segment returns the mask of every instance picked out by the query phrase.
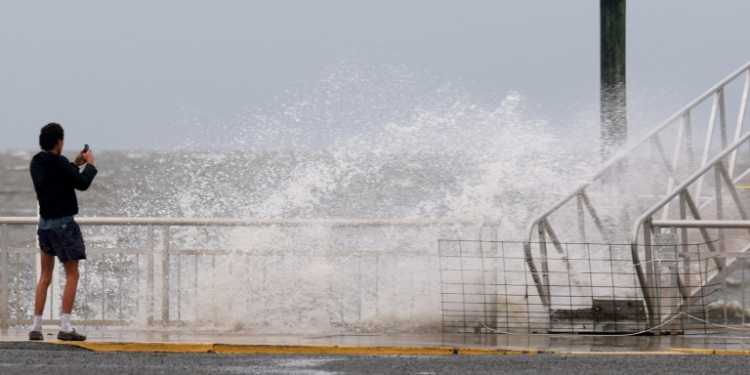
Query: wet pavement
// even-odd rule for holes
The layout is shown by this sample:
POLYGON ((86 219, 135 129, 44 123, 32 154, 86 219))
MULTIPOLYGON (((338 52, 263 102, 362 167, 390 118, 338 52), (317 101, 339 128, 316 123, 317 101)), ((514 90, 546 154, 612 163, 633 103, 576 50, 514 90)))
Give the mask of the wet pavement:
MULTIPOLYGON (((331 334, 309 335, 272 335, 221 333, 134 332, 130 331, 89 329, 80 331, 88 336, 87 342, 73 343, 92 351, 174 352, 260 353, 283 354, 407 354, 411 355, 492 354, 632 354, 639 353, 662 354, 750 354, 750 332, 733 334, 657 336, 553 335, 448 334, 331 334)), ((0 330, 0 342, 20 342, 28 340, 28 331, 19 329, 0 330)), ((56 339, 56 330, 48 328, 45 332, 45 343, 62 343, 56 339)))
POLYGON ((122 353, 92 352, 71 346, 26 342, 0 342, 0 375, 31 374, 37 375, 164 374, 297 374, 302 375, 395 374, 425 375, 432 374, 533 374, 582 375, 595 374, 630 375, 657 374, 664 375, 713 374, 747 374, 746 356, 653 354, 635 355, 604 354, 600 355, 450 355, 440 356, 418 355, 292 355, 288 354, 278 355, 255 354, 249 355, 227 355, 212 353, 122 353))

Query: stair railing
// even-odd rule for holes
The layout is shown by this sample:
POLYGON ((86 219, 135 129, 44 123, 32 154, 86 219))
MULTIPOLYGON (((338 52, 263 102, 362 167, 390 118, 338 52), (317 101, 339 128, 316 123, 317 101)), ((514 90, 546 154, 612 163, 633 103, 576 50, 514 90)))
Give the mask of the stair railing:
POLYGON ((524 237, 524 249, 526 260, 539 296, 544 306, 549 309, 551 303, 548 262, 548 243, 562 255, 564 243, 581 243, 601 241, 607 243, 633 243, 633 259, 646 300, 653 302, 647 287, 652 284, 645 280, 637 252, 638 235, 631 237, 629 217, 647 212, 645 223, 661 212, 660 220, 667 220, 676 213, 670 207, 673 197, 686 191, 684 184, 693 186, 694 203, 700 207, 703 197, 703 175, 720 161, 726 159, 720 173, 732 179, 740 162, 750 164, 750 155, 739 152, 739 148, 747 139, 748 134, 742 132, 750 87, 750 61, 684 107, 635 143, 631 144, 611 159, 590 179, 576 188, 528 223, 524 237), (742 85, 733 146, 728 146, 726 93, 742 85), (693 122, 702 116, 708 117, 707 128, 695 127, 693 122), (719 154, 712 158, 716 153, 715 143, 720 143, 719 154), (554 225, 565 230, 557 231, 553 228, 553 219, 557 220, 554 225), (705 108, 709 98, 712 98, 710 108, 705 108), (697 144, 694 139, 703 139, 702 144, 697 144), (685 182, 674 188, 683 178, 685 182), (744 82, 737 78, 744 75, 744 82), (695 175, 696 180, 688 182, 695 175), (567 235, 577 232, 577 236, 567 235))

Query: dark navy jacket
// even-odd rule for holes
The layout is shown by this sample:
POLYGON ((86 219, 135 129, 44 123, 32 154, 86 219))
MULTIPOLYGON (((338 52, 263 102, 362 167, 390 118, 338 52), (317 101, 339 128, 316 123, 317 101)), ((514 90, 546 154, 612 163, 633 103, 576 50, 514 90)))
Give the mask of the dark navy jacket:
POLYGON ((66 157, 43 151, 33 157, 30 166, 30 171, 40 208, 40 216, 46 219, 56 218, 78 214, 78 206, 77 199, 74 189, 83 190, 88 189, 97 173, 97 169, 92 165, 85 164, 83 172, 79 173, 79 168, 74 166, 66 157))

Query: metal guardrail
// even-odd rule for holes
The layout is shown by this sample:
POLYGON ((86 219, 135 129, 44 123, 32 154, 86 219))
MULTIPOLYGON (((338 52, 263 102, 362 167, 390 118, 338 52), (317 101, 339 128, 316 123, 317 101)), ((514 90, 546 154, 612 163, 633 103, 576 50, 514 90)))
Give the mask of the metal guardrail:
MULTIPOLYGON (((739 228, 750 229, 750 219, 742 199, 737 192, 734 184, 750 173, 749 169, 733 180, 724 163, 727 159, 735 160, 736 151, 743 145, 750 142, 750 132, 747 132, 731 145, 727 147, 663 198, 634 221, 631 233, 631 251, 635 267, 644 292, 644 296, 650 309, 651 322, 661 321, 656 297, 652 291, 657 280, 646 278, 645 273, 654 274, 653 265, 653 235, 661 232, 661 228, 680 228, 681 234, 678 243, 685 244, 689 239, 688 228, 698 229, 711 252, 722 253, 727 250, 724 246, 727 239, 722 229, 739 228), (715 194, 709 203, 715 202, 715 220, 703 220, 701 209, 709 206, 699 207, 690 191, 691 186, 699 194, 705 175, 714 170, 714 182, 715 194), (678 220, 656 220, 652 217, 676 200, 679 202, 680 215, 678 220), (641 236, 644 240, 643 246, 645 250, 645 265, 652 270, 644 271, 644 264, 640 261, 638 240, 641 236), (718 229, 719 249, 712 243, 713 239, 706 229, 718 229), (734 205, 727 211, 723 201, 725 194, 730 197, 734 205), (726 214, 734 214, 736 220, 723 220, 726 214), (694 219, 688 221, 688 210, 694 219)), ((721 257, 717 257, 717 273, 706 278, 706 284, 710 284, 722 269, 730 265, 721 257)), ((691 298, 697 291, 693 292, 681 289, 682 298, 691 298)), ((750 236, 742 237, 741 252, 745 251, 750 236)), ((746 85, 745 96, 746 101, 748 89, 746 85)), ((748 81, 750 85, 750 71, 748 81)), ((739 235, 735 234, 735 240, 739 235)))
MULTIPOLYGON (((366 319, 363 315, 364 305, 375 303, 375 309, 387 302, 384 295, 392 292, 377 289, 392 280, 381 280, 380 272, 393 279, 409 276, 409 272, 396 275, 397 268, 385 271, 388 259, 404 260, 420 259, 426 262, 436 262, 437 257, 434 242, 438 236, 430 236, 430 241, 420 249, 382 248, 363 250, 335 248, 333 234, 338 229, 369 230, 411 228, 430 230, 472 230, 481 238, 483 228, 489 227, 496 237, 496 223, 455 220, 288 220, 185 218, 142 218, 80 217, 75 219, 86 232, 91 226, 140 227, 146 230, 145 247, 116 248, 112 247, 87 247, 88 255, 118 256, 117 276, 107 279, 106 272, 89 266, 91 259, 84 262, 78 300, 83 299, 83 311, 77 306, 76 319, 82 325, 126 325, 132 322, 124 313, 123 301, 130 293, 138 306, 129 310, 146 310, 148 324, 173 325, 185 324, 186 309, 197 307, 197 294, 203 285, 198 285, 199 257, 207 257, 206 263, 216 268, 216 257, 235 257, 247 260, 242 264, 258 263, 265 282, 273 284, 273 280, 266 280, 266 275, 271 273, 284 274, 284 263, 293 258, 304 264, 318 259, 331 264, 332 269, 341 268, 329 275, 337 280, 327 280, 330 297, 335 299, 331 320, 338 324, 355 324, 366 319), (283 247, 255 249, 249 248, 181 248, 175 241, 172 229, 177 227, 255 228, 285 228, 289 230, 302 230, 306 228, 322 228, 327 239, 321 241, 320 249, 302 251, 283 247), (99 320, 89 317, 88 287, 98 277, 101 287, 99 320), (124 270, 123 255, 133 255, 138 258, 129 264, 134 270, 124 270), (366 277, 374 278, 374 291, 363 291, 366 277), (337 262, 344 264, 353 260, 356 268, 352 270, 332 265, 337 262), (340 282, 348 277, 356 281, 357 285, 341 287, 340 282), (196 278, 189 287, 181 288, 189 274, 196 278), (186 268, 186 257, 194 257, 193 270, 186 268), (125 291, 127 283, 136 283, 136 292, 125 291), (116 295, 112 298, 107 298, 107 288, 114 288, 116 295), (106 316, 107 310, 114 310, 113 317, 106 316), (141 265, 141 257, 145 257, 145 266, 141 265), (282 259, 274 263, 268 259, 282 259), (110 308, 112 301, 118 306, 110 308), (347 310, 358 310, 354 314, 347 310)), ((30 323, 29 319, 18 316, 11 318, 8 306, 32 303, 33 301, 11 301, 11 291, 18 300, 19 292, 10 286, 11 254, 36 254, 39 250, 34 247, 12 247, 10 228, 38 225, 38 217, 0 217, 0 305, 0 327, 30 323)), ((410 312, 417 318, 416 304, 425 303, 435 305, 435 312, 439 313, 437 285, 424 288, 434 288, 433 295, 421 296, 417 290, 408 290, 408 281, 402 288, 412 295, 404 298, 411 300, 410 312)), ((19 275, 20 266, 16 260, 14 288, 18 288, 18 278, 32 275, 19 275)), ((280 304, 290 304, 283 299, 299 291, 281 291, 280 304)), ((54 285, 48 298, 55 300, 54 285)), ((237 289, 237 295, 250 292, 237 289)), ((260 296, 264 303, 270 303, 268 298, 260 296)), ((283 289, 283 280, 276 283, 283 289)), ((51 305, 50 317, 54 318, 51 305)), ((295 280, 296 285, 301 285, 299 280, 295 280)))
MULTIPOLYGON (((750 169, 744 170, 736 179, 737 169, 750 167, 750 156, 738 152, 741 145, 747 143, 750 133, 743 130, 750 89, 750 61, 676 113, 639 140, 625 149, 609 161, 587 182, 578 187, 527 224, 524 239, 526 260, 536 287, 545 306, 550 309, 549 281, 545 278, 549 273, 546 244, 550 242, 559 253, 565 242, 591 242, 591 234, 599 237, 592 240, 611 243, 629 240, 632 244, 632 254, 643 293, 649 308, 655 314, 655 297, 649 292, 654 283, 645 277, 639 257, 641 249, 637 245, 641 235, 646 236, 661 221, 660 225, 673 224, 669 219, 676 215, 669 207, 676 196, 682 196, 678 219, 686 226, 686 204, 696 219, 700 217, 700 209, 711 200, 722 202, 721 185, 729 186, 750 174, 750 169), (728 86, 742 84, 738 111, 732 145, 728 142, 725 96, 728 86), (708 123, 701 147, 695 147, 693 118, 698 116, 709 98, 713 99, 707 113, 708 123), (554 217, 562 217, 563 225, 577 222, 578 238, 560 238, 552 226, 554 217), (637 180, 640 174, 657 165, 665 171, 660 174, 655 173, 648 181, 653 187, 634 186, 631 180, 637 180), (715 168, 715 195, 706 197, 703 190, 705 173, 715 168), (629 214, 640 215, 630 229, 629 214), (714 143, 720 143, 719 153, 712 158, 714 143), (694 190, 691 197, 687 189, 691 184, 694 190), (597 192, 600 199, 596 203, 592 198, 597 192), (609 215, 603 212, 612 207, 614 212, 609 215), (672 142, 671 154, 667 152, 667 145, 672 142), (622 200, 617 207, 613 201, 622 200), (644 155, 654 155, 650 160, 644 155), (531 248, 538 243, 539 248, 531 248), (719 132, 715 131, 718 122, 719 132)), ((719 219, 723 223, 702 222, 704 242, 713 242, 705 233, 705 228, 721 228, 726 225, 745 225, 736 223, 732 224, 719 219)), ((645 264, 652 264, 653 257, 650 251, 645 251, 645 264)), ((736 204, 739 200, 734 193, 731 198, 736 204)), ((655 316, 651 314, 651 325, 655 324, 655 316)), ((575 228, 560 233, 575 232, 575 228)))

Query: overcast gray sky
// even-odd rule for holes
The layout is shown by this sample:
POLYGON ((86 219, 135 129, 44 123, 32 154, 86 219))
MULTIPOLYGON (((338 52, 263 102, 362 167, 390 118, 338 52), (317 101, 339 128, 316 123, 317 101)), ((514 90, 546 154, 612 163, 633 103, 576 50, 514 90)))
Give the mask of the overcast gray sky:
MULTIPOLYGON (((391 0, 204 1, 182 0, 140 1, 1 1, 0 8, 0 149, 36 149, 39 127, 50 121, 60 122, 67 129, 66 144, 90 143, 94 149, 149 149, 184 145, 212 146, 211 139, 255 124, 243 114, 253 111, 273 113, 301 87, 315 86, 327 72, 346 61, 370 72, 380 66, 400 66, 433 85, 451 85, 482 101, 494 101, 512 91, 524 96, 527 105, 554 124, 566 122, 564 126, 593 126, 587 122, 564 121, 585 112, 598 117, 599 0, 391 0)), ((628 0, 628 79, 631 119, 664 118, 750 59, 750 0, 628 0)))

